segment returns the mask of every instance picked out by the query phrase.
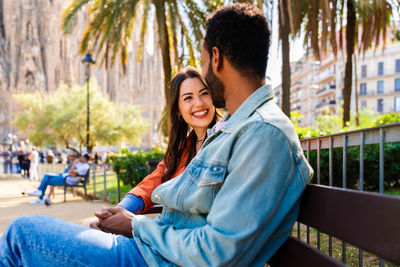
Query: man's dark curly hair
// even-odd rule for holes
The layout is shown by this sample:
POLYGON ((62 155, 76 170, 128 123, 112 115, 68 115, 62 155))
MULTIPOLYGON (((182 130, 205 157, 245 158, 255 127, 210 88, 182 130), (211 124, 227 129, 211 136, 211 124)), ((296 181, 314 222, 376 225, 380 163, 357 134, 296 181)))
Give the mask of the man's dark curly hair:
POLYGON ((244 75, 256 76, 261 77, 265 77, 268 58, 268 54, 270 45, 270 37, 271 33, 266 19, 261 10, 254 6, 249 4, 234 4, 217 10, 206 19, 206 35, 204 39, 204 47, 212 57, 212 48, 217 47, 222 55, 226 57, 229 62, 239 71, 244 75))

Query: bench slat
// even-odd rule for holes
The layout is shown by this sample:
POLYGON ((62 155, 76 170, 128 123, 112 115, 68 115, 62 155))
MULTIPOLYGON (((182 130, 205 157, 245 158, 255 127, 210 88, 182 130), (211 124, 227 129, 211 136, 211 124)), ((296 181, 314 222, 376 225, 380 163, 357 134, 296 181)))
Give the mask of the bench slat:
POLYGON ((156 205, 154 206, 148 210, 144 212, 140 213, 141 214, 150 214, 161 213, 163 208, 163 206, 161 205, 156 205))
POLYGON ((269 261, 268 264, 272 267, 286 267, 290 266, 303 267, 319 266, 330 267, 342 267, 347 266, 339 262, 314 248, 298 240, 297 238, 289 237, 287 241, 282 245, 269 261))
POLYGON ((338 238, 350 243, 396 264, 400 264, 400 198, 372 193, 349 190, 318 185, 308 185, 302 198, 298 221, 338 238))

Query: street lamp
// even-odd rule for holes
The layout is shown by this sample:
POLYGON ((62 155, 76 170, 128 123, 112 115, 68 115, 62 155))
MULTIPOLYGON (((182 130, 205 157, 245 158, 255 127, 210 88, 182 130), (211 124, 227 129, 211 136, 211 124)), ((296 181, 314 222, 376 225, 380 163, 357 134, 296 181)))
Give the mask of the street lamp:
POLYGON ((86 144, 87 152, 90 153, 89 148, 89 144, 90 132, 89 128, 90 124, 90 115, 89 96, 89 86, 90 70, 90 66, 96 62, 91 58, 91 54, 89 53, 88 53, 84 56, 86 57, 82 59, 82 63, 86 65, 87 86, 87 121, 86 140, 86 144))

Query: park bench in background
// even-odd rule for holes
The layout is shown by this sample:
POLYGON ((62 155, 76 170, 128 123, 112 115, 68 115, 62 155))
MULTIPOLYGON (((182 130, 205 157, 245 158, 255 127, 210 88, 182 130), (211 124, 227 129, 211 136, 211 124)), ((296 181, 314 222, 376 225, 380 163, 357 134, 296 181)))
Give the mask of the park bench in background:
MULTIPOLYGON (((396 264, 400 264, 400 198, 378 194, 318 185, 308 185, 301 199, 301 203, 298 222, 340 239, 396 264)), ((297 237, 290 236, 280 249, 276 252, 269 262, 270 267, 288 267, 292 266, 303 267, 321 266, 325 267, 336 266, 347 266, 332 257, 300 240, 300 230, 297 237)), ((163 206, 156 206, 142 214, 160 213, 163 206)))
POLYGON ((81 179, 78 184, 74 185, 67 184, 66 179, 65 177, 64 180, 64 202, 66 202, 66 193, 67 187, 80 187, 84 189, 85 197, 86 201, 88 201, 88 198, 86 186, 89 182, 90 172, 90 167, 87 172, 84 176, 81 176, 80 175, 81 179))

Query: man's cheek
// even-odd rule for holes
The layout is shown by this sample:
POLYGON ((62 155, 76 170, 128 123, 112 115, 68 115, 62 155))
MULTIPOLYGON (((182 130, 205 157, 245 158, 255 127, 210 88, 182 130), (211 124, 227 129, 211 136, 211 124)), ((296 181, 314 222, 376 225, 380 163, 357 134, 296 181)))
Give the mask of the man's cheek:
POLYGON ((207 73, 207 71, 206 66, 207 66, 205 62, 203 61, 202 67, 201 68, 202 76, 205 77, 207 73))

